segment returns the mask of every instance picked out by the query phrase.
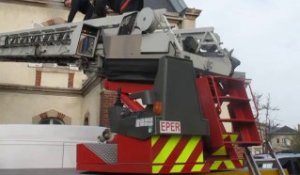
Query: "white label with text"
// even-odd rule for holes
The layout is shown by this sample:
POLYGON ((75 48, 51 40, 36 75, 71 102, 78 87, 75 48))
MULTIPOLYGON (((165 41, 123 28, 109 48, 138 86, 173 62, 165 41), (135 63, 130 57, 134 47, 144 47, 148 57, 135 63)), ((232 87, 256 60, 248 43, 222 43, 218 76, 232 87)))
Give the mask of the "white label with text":
POLYGON ((180 134, 181 132, 181 123, 178 121, 160 121, 160 133, 165 134, 180 134))
POLYGON ((138 127, 142 127, 153 126, 153 118, 140 118, 142 119, 137 119, 136 122, 135 126, 138 127))

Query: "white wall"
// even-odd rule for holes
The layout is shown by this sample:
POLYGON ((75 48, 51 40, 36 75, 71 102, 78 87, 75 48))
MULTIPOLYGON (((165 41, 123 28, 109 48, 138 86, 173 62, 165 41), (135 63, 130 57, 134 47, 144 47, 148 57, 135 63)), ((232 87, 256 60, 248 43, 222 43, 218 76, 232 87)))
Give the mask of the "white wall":
POLYGON ((34 94, 18 93, 4 92, 0 92, 0 124, 32 124, 32 117, 48 111, 52 109, 62 113, 72 118, 72 125, 82 125, 84 120, 81 120, 81 113, 82 97, 57 96, 49 95, 34 94))
POLYGON ((84 74, 83 71, 79 71, 81 72, 76 72, 74 78, 74 87, 75 89, 79 89, 82 88, 83 84, 83 82, 87 79, 87 75, 84 74))
POLYGON ((41 86, 44 87, 51 87, 58 88, 62 87, 63 88, 67 88, 68 86, 68 75, 67 73, 63 73, 47 72, 43 72, 42 75, 41 86))
POLYGON ((99 115, 100 117, 100 94, 102 90, 102 88, 101 84, 98 84, 95 88, 91 89, 93 90, 83 98, 82 109, 82 121, 84 120, 83 116, 84 117, 86 113, 88 113, 90 114, 89 119, 89 124, 95 126, 99 126, 100 120, 99 115))
POLYGON ((33 68, 28 68, 27 65, 29 64, 25 63, 14 63, 0 62, 0 83, 3 84, 13 84, 24 85, 33 86, 35 83, 35 69, 33 68))

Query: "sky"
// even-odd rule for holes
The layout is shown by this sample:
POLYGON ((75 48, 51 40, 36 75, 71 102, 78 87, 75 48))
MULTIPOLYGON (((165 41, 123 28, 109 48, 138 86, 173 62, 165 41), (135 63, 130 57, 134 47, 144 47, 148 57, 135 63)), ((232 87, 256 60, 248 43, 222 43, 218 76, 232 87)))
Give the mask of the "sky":
MULTIPOLYGON (((215 32, 219 34, 223 43, 223 47, 230 49, 234 49, 233 55, 241 61, 241 65, 235 70, 245 72, 248 78, 252 79, 251 87, 255 93, 263 95, 261 102, 266 103, 267 96, 270 94, 270 100, 272 106, 280 109, 277 111, 271 111, 270 115, 270 119, 282 126, 286 125, 295 128, 300 124, 300 28, 300 0, 203 0, 184 0, 189 7, 203 10, 200 16, 197 20, 197 27, 207 27, 211 26, 215 28, 215 32)), ((260 118, 264 118, 265 113, 261 111, 260 118)))

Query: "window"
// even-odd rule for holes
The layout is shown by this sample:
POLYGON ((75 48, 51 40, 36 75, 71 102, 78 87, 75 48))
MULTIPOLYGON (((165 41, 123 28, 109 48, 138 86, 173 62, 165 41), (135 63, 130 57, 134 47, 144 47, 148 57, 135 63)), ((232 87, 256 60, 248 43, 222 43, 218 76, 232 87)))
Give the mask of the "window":
POLYGON ((67 116, 64 114, 55 110, 49 110, 33 117, 32 118, 32 123, 35 124, 46 124, 63 125, 71 125, 71 117, 67 116))
POLYGON ((290 146, 291 144, 291 140, 290 140, 286 138, 285 139, 285 143, 284 141, 285 145, 290 146))
POLYGON ((287 138, 282 138, 281 140, 283 141, 281 143, 284 145, 290 146, 291 144, 291 140, 287 138))
POLYGON ((48 118, 44 118, 40 120, 39 124, 43 124, 54 125, 64 125, 65 124, 63 120, 62 120, 58 118, 50 117, 48 118))

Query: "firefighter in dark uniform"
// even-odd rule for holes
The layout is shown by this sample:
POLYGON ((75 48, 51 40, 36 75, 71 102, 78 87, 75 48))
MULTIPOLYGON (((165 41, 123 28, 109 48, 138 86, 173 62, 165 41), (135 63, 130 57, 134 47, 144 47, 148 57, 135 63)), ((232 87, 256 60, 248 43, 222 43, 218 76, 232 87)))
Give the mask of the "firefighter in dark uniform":
POLYGON ((65 0, 64 2, 67 7, 71 8, 69 14, 67 22, 72 22, 75 16, 78 11, 84 14, 85 14, 84 20, 87 20, 92 18, 95 10, 93 6, 90 2, 89 0, 65 0))
POLYGON ((126 12, 135 11, 140 11, 144 6, 144 1, 142 0, 95 0, 95 13, 96 13, 98 17, 105 17, 107 13, 106 8, 107 4, 114 12, 121 14, 126 12))

